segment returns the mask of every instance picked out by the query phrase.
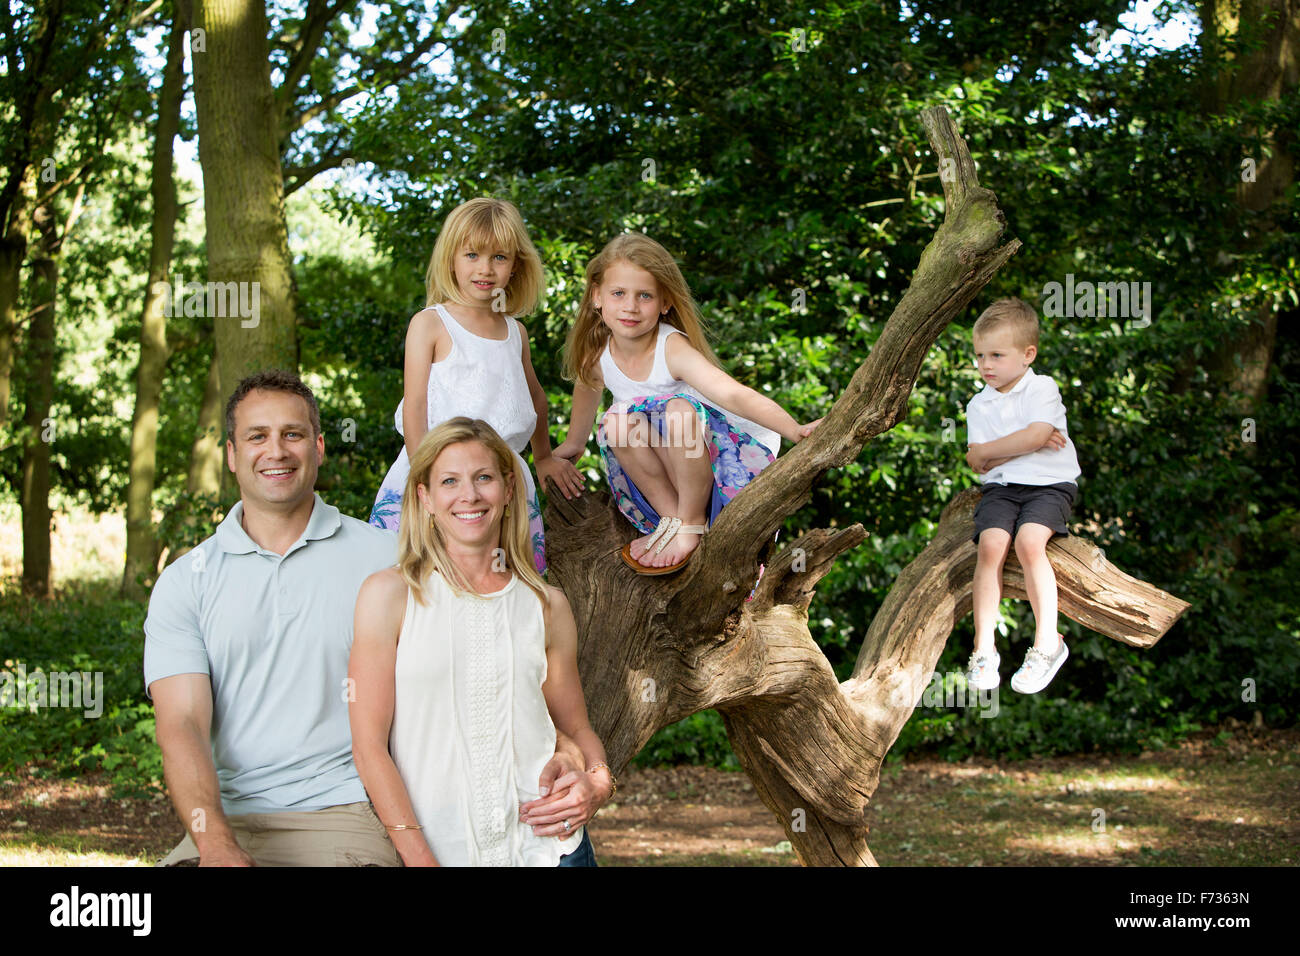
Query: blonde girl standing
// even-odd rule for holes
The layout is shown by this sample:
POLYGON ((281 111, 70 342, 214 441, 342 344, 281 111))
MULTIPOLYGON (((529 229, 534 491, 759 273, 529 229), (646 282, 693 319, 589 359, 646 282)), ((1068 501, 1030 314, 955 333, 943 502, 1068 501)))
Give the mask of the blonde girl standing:
POLYGON ((571 463, 553 457, 547 427, 547 398, 533 370, 526 330, 515 316, 533 313, 545 290, 542 264, 517 208, 507 201, 477 197, 452 210, 436 241, 426 275, 427 307, 411 317, 406 339, 402 399, 395 413, 395 426, 404 439, 403 448, 380 486, 369 523, 395 531, 398 527, 410 459, 425 434, 440 423, 459 415, 488 422, 513 450, 527 487, 527 506, 534 561, 539 571, 545 569, 543 529, 535 482, 520 453, 530 442, 540 478, 571 479, 578 474, 571 463))

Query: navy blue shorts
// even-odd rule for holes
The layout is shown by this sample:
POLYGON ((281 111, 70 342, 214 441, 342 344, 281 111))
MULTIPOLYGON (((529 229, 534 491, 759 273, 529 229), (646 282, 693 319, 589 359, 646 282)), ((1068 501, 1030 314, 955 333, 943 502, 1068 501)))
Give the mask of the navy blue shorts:
POLYGON ((557 866, 586 867, 596 867, 597 865, 592 845, 585 827, 583 837, 578 847, 572 852, 561 857, 557 866))
POLYGON ((974 514, 975 531, 972 540, 978 544, 980 535, 985 529, 996 528, 1007 531, 1013 538, 1023 524, 1032 523, 1048 526, 1056 535, 1066 535, 1072 507, 1078 495, 1078 486, 1070 481, 1044 486, 1016 484, 986 484, 974 514))

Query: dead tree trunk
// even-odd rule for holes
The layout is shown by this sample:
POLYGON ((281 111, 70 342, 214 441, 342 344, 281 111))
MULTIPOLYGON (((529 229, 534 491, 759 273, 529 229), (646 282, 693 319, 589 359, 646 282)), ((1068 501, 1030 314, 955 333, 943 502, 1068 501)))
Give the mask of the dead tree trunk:
MULTIPOLYGON (((546 523, 550 572, 569 597, 580 629, 579 662, 591 718, 616 769, 622 769, 657 730, 703 709, 721 711, 735 752, 805 865, 869 865, 875 862, 867 846, 866 807, 878 783, 880 764, 916 704, 954 623, 970 611, 975 550, 971 542, 974 491, 949 504, 931 545, 900 575, 867 634, 852 678, 841 685, 807 628, 807 609, 817 583, 838 555, 866 538, 862 526, 812 530, 770 560, 752 601, 746 602, 764 549, 786 517, 807 502, 812 485, 826 470, 854 461, 865 443, 901 421, 924 357, 935 340, 1020 245, 998 245, 1005 223, 992 192, 979 186, 970 154, 945 109, 930 109, 922 115, 941 173, 946 201, 946 219, 922 256, 916 275, 870 354, 817 431, 765 471, 723 510, 686 570, 667 578, 639 577, 623 566, 616 552, 634 533, 603 493, 571 500, 549 494, 546 523)), ((1188 605, 1120 572, 1090 543, 1072 538, 1048 548, 1059 582, 1061 612, 1096 630, 1139 647, 1154 644, 1188 605)), ((1025 595, 1017 567, 1009 558, 1005 589, 1007 596, 1025 595)))

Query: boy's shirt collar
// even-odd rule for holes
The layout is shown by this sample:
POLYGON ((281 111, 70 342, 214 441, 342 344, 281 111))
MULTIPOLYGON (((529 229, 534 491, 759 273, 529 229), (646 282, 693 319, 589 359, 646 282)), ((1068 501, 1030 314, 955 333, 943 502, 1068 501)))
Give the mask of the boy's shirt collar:
POLYGON ((986 400, 992 400, 998 398, 1005 398, 1022 391, 1027 387, 1031 379, 1035 374, 1031 366, 1026 368, 1025 372, 1012 388, 1007 392, 1001 392, 995 387, 987 383, 977 397, 982 397, 986 400))

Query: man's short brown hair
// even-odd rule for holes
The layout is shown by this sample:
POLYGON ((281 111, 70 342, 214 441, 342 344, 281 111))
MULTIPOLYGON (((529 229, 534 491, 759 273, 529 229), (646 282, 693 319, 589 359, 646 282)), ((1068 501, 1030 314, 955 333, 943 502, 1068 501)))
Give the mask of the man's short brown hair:
POLYGON ((250 374, 240 381, 228 400, 225 411, 225 426, 228 439, 234 444, 235 438, 235 410, 242 400, 251 392, 260 390, 286 392, 302 397, 307 404, 313 440, 322 433, 319 409, 313 393, 295 373, 279 369, 273 369, 250 374))
POLYGON ((1011 297, 997 300, 986 308, 976 320, 973 330, 974 335, 986 335, 1004 328, 1011 332, 1015 346, 1019 348, 1037 347, 1039 339, 1039 323, 1037 313, 1029 304, 1018 298, 1011 297))

